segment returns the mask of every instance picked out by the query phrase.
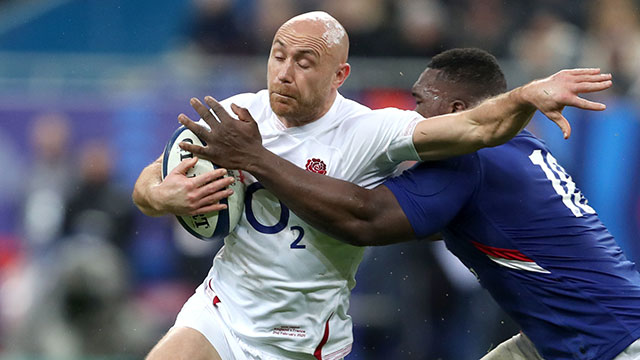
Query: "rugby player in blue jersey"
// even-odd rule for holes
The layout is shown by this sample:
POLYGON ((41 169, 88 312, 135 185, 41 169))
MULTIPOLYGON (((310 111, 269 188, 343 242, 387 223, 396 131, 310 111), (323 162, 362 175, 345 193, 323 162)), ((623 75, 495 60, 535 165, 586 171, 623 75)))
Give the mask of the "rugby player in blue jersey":
MULTIPOLYGON (((482 359, 638 359, 640 355, 640 276, 634 264, 627 259, 565 170, 560 166, 542 141, 525 130, 506 144, 443 161, 421 163, 375 188, 367 189, 342 181, 304 171, 294 165, 252 145, 251 158, 243 150, 243 159, 237 161, 254 175, 289 208, 306 221, 341 240, 359 246, 384 245, 428 236, 441 231, 449 249, 477 276, 482 284, 521 327, 522 332, 490 352, 482 359)), ((453 49, 434 57, 411 91, 417 103, 416 110, 426 117, 465 110, 507 89, 505 79, 494 57, 478 49, 453 49)), ((233 155, 233 150, 210 148, 211 154, 218 150, 218 161, 233 155)))

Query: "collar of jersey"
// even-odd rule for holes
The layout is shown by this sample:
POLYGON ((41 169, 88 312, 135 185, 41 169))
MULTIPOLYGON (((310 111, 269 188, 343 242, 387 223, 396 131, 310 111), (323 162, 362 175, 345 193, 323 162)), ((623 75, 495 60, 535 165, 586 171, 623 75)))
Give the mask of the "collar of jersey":
POLYGON ((282 132, 292 135, 302 135, 311 132, 315 132, 317 129, 334 127, 332 126, 340 120, 335 116, 341 104, 345 98, 338 92, 332 105, 325 115, 318 119, 312 122, 302 126, 286 128, 273 112, 271 117, 274 128, 282 132))

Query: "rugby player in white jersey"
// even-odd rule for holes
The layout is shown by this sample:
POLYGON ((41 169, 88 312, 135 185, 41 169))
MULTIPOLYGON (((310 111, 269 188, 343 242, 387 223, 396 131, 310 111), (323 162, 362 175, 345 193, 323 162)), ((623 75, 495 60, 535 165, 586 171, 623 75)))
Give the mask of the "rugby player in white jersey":
MULTIPOLYGON (((218 103, 208 96, 204 101, 218 113, 224 108, 235 113, 241 120, 253 117, 261 135, 265 148, 302 167, 368 187, 377 185, 392 173, 402 160, 434 159, 471 152, 483 147, 504 143, 524 127, 537 107, 561 127, 567 138, 570 128, 560 111, 565 104, 590 109, 602 109, 603 105, 581 99, 576 94, 586 87, 599 88, 607 85, 610 77, 594 69, 575 70, 570 76, 546 78, 492 99, 469 111, 421 122, 422 117, 414 112, 395 109, 371 110, 340 95, 337 90, 349 75, 350 67, 347 63, 348 39, 344 28, 327 13, 313 12, 290 19, 275 34, 268 63, 268 89, 254 94, 240 94, 218 103)), ((174 326, 149 354, 148 359, 339 359, 348 354, 353 343, 351 318, 347 314, 350 290, 355 286, 354 276, 362 257, 363 249, 331 239, 308 225, 291 212, 251 176, 247 176, 247 206, 240 222, 216 257, 209 275, 181 310, 174 326)), ((134 190, 134 201, 143 212, 150 215, 202 213, 223 208, 217 201, 230 191, 217 191, 229 184, 230 179, 219 179, 225 170, 219 170, 194 178, 186 178, 185 171, 196 163, 194 159, 185 161, 162 181, 160 161, 156 161, 142 171, 134 190)), ((206 106, 193 98, 191 104, 214 131, 217 123, 206 106)), ((178 119, 206 140, 206 133, 183 114, 178 119)), ((207 155, 202 149, 189 148, 201 155, 207 155)))

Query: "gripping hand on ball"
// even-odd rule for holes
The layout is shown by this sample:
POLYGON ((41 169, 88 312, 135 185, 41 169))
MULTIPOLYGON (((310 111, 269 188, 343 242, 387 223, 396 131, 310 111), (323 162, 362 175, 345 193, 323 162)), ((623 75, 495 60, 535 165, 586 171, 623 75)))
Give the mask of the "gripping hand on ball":
POLYGON ((153 187, 153 196, 149 197, 158 214, 195 215, 226 209, 226 206, 219 201, 231 195, 234 191, 226 188, 235 180, 232 176, 223 177, 227 173, 226 169, 217 169, 195 177, 187 177, 187 171, 198 163, 198 158, 184 160, 170 172, 162 182, 153 187))
POLYGON ((263 146, 257 124, 246 108, 231 104, 231 110, 238 116, 238 120, 232 118, 222 106, 211 96, 205 97, 206 106, 196 98, 192 98, 190 103, 200 116, 209 126, 211 131, 193 121, 183 113, 178 116, 179 122, 198 136, 207 146, 201 146, 185 143, 180 144, 181 148, 224 168, 246 170, 253 162, 258 161, 258 155, 266 150, 263 146))

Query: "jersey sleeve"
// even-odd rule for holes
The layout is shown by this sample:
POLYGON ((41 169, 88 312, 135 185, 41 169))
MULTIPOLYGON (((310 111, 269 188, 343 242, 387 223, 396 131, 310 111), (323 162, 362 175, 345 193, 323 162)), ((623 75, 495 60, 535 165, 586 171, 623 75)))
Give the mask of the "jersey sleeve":
MULTIPOLYGON (((384 159, 390 163, 397 164, 403 161, 419 161, 420 158, 413 143, 413 133, 418 122, 424 120, 421 115, 413 111, 403 110, 392 108, 376 110, 380 123, 378 126, 378 130, 386 133, 381 137, 387 140, 382 142, 383 145, 384 159)), ((374 130, 370 126, 369 129, 374 130)))
POLYGON ((348 144, 348 148, 344 150, 343 167, 352 171, 338 177, 368 188, 376 186, 393 174, 400 163, 406 160, 420 160, 412 141, 413 132, 418 122, 423 119, 417 112, 389 108, 362 112, 342 124, 345 136, 343 143, 348 144), (358 174, 357 178, 352 174, 358 174))
POLYGON ((477 154, 471 154, 446 160, 420 163, 396 177, 390 179, 383 183, 393 193, 410 223, 417 238, 423 238, 442 230, 457 216, 474 194, 479 182, 481 174, 477 154))

